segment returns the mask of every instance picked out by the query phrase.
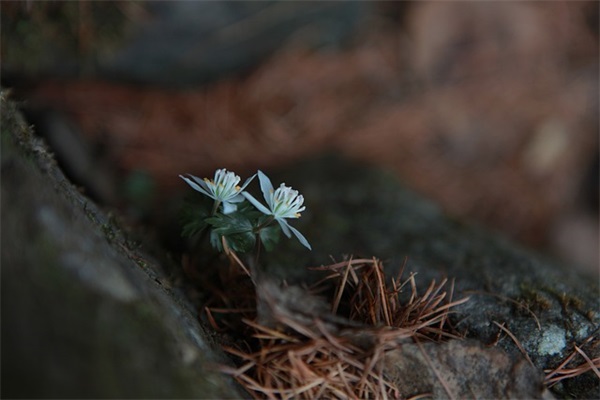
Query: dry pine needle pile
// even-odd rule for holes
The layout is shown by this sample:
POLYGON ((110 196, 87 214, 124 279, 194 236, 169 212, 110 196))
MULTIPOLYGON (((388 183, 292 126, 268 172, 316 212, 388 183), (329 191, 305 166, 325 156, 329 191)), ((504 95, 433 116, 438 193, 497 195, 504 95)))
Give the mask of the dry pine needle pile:
MULTIPOLYGON (((402 282, 402 269, 396 278, 386 279, 382 263, 376 259, 350 260, 314 269, 326 272, 326 277, 311 289, 311 293, 320 293, 333 286, 333 294, 328 304, 329 310, 310 311, 310 295, 305 293, 305 299, 285 300, 286 292, 293 292, 294 288, 276 288, 271 284, 257 283, 259 318, 253 318, 242 310, 249 310, 248 304, 241 305, 240 310, 228 309, 229 315, 238 312, 253 338, 253 342, 248 341, 241 345, 225 347, 228 352, 240 359, 239 368, 222 367, 223 371, 231 375, 255 397, 272 399, 309 398, 398 398, 402 393, 395 384, 386 378, 383 363, 387 351, 392 350, 403 342, 427 340, 439 341, 460 337, 448 322, 448 315, 454 306, 464 303, 468 298, 452 301, 452 285, 446 290, 447 280, 429 285, 423 294, 419 294, 413 273, 402 282), (260 301, 266 302, 268 318, 261 318, 260 301), (400 291, 408 291, 404 303, 400 302, 400 291)), ((212 321, 217 325, 210 309, 206 309, 212 321)))

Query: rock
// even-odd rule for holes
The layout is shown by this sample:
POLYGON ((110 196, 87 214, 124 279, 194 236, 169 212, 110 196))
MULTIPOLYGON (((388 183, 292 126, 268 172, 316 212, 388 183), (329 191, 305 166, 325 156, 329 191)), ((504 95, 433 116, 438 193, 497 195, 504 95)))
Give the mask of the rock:
POLYGON ((1 94, 2 116, 1 207, 2 227, 2 398, 48 398, 156 398, 241 398, 244 394, 233 382, 215 370, 214 364, 227 362, 198 320, 191 304, 176 290, 168 289, 168 279, 157 261, 138 249, 109 217, 67 181, 43 142, 34 136, 3 90, 1 94))
MULTIPOLYGON (((454 281, 454 299, 469 296, 471 300, 457 307, 452 318, 457 328, 470 337, 488 345, 495 345, 513 357, 523 357, 515 342, 494 323, 503 324, 516 338, 539 370, 556 368, 574 349, 573 344, 581 345, 591 335, 597 344, 599 339, 600 313, 599 286, 597 280, 580 274, 577 269, 562 265, 476 226, 447 218, 437 206, 402 186, 392 175, 326 155, 320 159, 294 165, 273 175, 273 182, 284 181, 300 191, 304 196, 307 209, 294 225, 305 235, 313 247, 313 252, 306 251, 293 240, 282 240, 283 250, 267 254, 264 266, 273 274, 294 283, 309 279, 302 266, 327 264, 332 257, 339 261, 346 255, 363 258, 376 257, 382 260, 390 274, 396 273, 407 257, 406 273, 417 272, 417 283, 425 289, 433 278, 439 282, 444 276, 454 281)), ((566 381, 552 388, 558 396, 597 397, 600 382, 591 371, 584 375, 566 381)), ((598 345, 592 345, 585 348, 592 359, 600 355, 598 345)))
POLYGON ((393 382, 401 388, 403 397, 407 398, 428 392, 436 399, 455 398, 459 399, 476 398, 492 399, 511 398, 554 398, 548 393, 544 393, 542 384, 541 374, 524 360, 514 361, 506 354, 498 349, 486 349, 479 343, 471 341, 458 341, 454 340, 443 344, 426 343, 419 346, 415 344, 402 345, 398 350, 386 354, 385 367, 393 382))

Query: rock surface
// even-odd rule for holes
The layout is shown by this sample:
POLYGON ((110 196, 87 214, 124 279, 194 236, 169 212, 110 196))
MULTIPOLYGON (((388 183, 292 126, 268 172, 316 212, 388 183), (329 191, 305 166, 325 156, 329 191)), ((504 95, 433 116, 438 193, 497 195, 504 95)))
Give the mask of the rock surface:
MULTIPOLYGON (((397 351, 391 352, 386 357, 386 368, 393 380, 403 391, 403 395, 407 398, 423 393, 430 393, 434 399, 458 398, 463 399, 476 397, 489 399, 512 398, 539 398, 543 389, 539 375, 524 359, 514 363, 505 353, 497 349, 487 349, 477 342, 461 341, 452 341, 440 345, 432 343, 423 344, 421 348, 414 344, 405 345, 397 351), (433 363, 435 370, 430 367, 433 363)), ((547 393, 542 395, 551 398, 547 393)))
MULTIPOLYGON (((581 275, 578 271, 522 248, 498 235, 469 224, 447 218, 437 206, 401 186, 393 176, 327 156, 319 160, 296 165, 274 176, 273 182, 284 181, 300 191, 306 197, 307 209, 296 225, 314 247, 310 254, 293 241, 284 241, 285 250, 268 255, 267 268, 290 281, 303 281, 307 275, 296 266, 327 264, 332 257, 339 261, 345 254, 363 258, 376 257, 382 260, 390 273, 396 273, 407 257, 405 272, 417 272, 417 281, 424 290, 433 278, 439 281, 445 277, 455 281, 454 298, 469 296, 471 300, 457 307, 453 318, 458 329, 485 344, 492 345, 500 338, 496 345, 515 358, 523 355, 510 337, 504 334, 494 322, 502 324, 515 336, 538 369, 542 370, 556 368, 573 350, 573 344, 581 345, 592 334, 597 344, 599 339, 600 313, 599 284, 594 278, 581 275)), ((600 392, 600 382, 592 371, 553 387, 557 395, 567 397, 596 398, 600 392)), ((587 348, 590 358, 599 357, 598 345, 587 348)))
POLYGON ((41 140, 37 139, 2 92, 2 181, 1 185, 2 207, 2 394, 2 398, 239 398, 245 395, 229 379, 214 370, 214 364, 226 362, 214 349, 210 334, 203 330, 189 302, 178 292, 167 288, 165 274, 156 262, 130 242, 109 217, 66 180, 41 140))

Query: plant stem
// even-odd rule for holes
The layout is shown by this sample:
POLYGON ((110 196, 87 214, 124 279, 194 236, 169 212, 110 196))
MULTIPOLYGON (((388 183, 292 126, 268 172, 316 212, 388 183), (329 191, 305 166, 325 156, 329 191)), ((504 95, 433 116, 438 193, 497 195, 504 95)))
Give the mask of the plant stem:
POLYGON ((259 234, 257 233, 261 232, 259 231, 271 224, 275 219, 275 217, 274 216, 270 216, 263 224, 259 225, 255 228, 255 233, 259 234))
POLYGON ((214 216, 216 213, 221 202, 217 200, 215 200, 211 214, 211 216, 214 216))

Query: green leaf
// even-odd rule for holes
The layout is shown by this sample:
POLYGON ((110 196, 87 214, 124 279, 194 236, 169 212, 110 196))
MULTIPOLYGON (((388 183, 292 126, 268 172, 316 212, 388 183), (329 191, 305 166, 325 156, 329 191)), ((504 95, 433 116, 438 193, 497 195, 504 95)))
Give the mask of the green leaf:
POLYGON ((221 238, 222 236, 211 230, 210 235, 210 242, 214 249, 220 252, 223 252, 223 248, 221 238))
POLYGON ((229 236, 229 235, 249 232, 252 233, 253 226, 249 219, 242 214, 236 212, 228 215, 220 214, 205 219, 205 221, 213 227, 213 231, 221 235, 229 236))
POLYGON ((261 229, 259 233, 260 240, 267 251, 272 251, 275 247, 279 241, 281 229, 278 225, 275 224, 261 229))
POLYGON ((273 224, 275 221, 273 216, 271 215, 267 215, 260 213, 260 215, 257 220, 256 226, 267 226, 273 224))
POLYGON ((180 220, 182 227, 182 237, 192 237, 200 232, 209 225, 205 222, 206 217, 209 216, 211 205, 202 199, 199 201, 197 200, 192 203, 191 201, 187 201, 182 208, 180 215, 180 220))
POLYGON ((247 252, 253 249, 255 245, 256 241, 255 235, 250 232, 239 233, 237 234, 231 234, 226 236, 218 233, 213 230, 210 236, 210 241, 213 247, 217 250, 221 252, 225 249, 223 249, 222 238, 224 237, 228 247, 236 252, 242 253, 247 252))
POLYGON ((253 249, 255 245, 256 241, 256 236, 251 232, 243 232, 245 233, 235 234, 225 236, 228 246, 233 250, 237 252, 247 252, 253 249))
POLYGON ((252 250, 256 242, 256 238, 253 229, 253 224, 243 211, 239 212, 237 211, 227 215, 221 214, 217 214, 204 220, 212 227, 211 234, 211 243, 218 251, 223 251, 221 238, 224 237, 229 247, 236 252, 246 252, 252 250))

